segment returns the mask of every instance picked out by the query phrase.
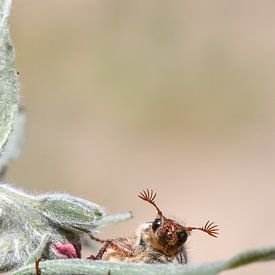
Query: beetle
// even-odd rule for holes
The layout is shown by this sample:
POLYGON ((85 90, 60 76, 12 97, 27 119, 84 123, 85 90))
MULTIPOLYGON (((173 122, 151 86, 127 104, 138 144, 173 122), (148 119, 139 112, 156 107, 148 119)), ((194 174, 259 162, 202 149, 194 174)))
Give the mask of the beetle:
POLYGON ((137 230, 135 236, 131 237, 123 237, 114 239, 102 240, 99 238, 91 236, 92 239, 103 244, 96 256, 92 255, 87 259, 100 260, 119 261, 145 263, 176 263, 183 264, 188 262, 185 246, 185 243, 193 230, 199 230, 205 232, 211 236, 217 238, 219 231, 218 226, 208 220, 203 227, 187 227, 180 224, 174 220, 165 217, 160 209, 155 202, 156 194, 153 190, 146 189, 139 193, 138 197, 152 205, 157 211, 157 215, 153 222, 148 222, 141 225, 137 230))

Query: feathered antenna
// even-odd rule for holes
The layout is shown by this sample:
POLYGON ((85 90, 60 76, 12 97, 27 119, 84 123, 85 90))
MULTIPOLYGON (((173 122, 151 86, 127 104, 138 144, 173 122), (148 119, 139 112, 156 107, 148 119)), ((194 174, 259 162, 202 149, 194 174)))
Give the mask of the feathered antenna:
POLYGON ((154 200, 156 198, 156 194, 152 189, 150 192, 148 188, 147 190, 143 190, 143 191, 139 193, 138 197, 145 201, 149 202, 151 204, 155 207, 157 211, 159 216, 162 217, 163 215, 161 211, 155 203, 154 200))
POLYGON ((195 227, 186 227, 185 230, 188 231, 196 230, 200 230, 207 233, 211 236, 216 238, 219 233, 218 225, 215 225, 214 222, 210 223, 209 219, 206 224, 202 227, 197 228, 195 227))

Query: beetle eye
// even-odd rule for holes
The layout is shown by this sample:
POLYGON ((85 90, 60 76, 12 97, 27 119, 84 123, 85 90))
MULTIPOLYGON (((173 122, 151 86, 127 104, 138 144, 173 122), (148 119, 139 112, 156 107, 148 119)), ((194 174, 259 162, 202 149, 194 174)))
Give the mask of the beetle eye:
POLYGON ((182 231, 177 233, 178 238, 178 242, 183 243, 185 243, 187 239, 188 236, 186 232, 182 231))
POLYGON ((152 227, 153 231, 157 231, 156 230, 161 224, 161 220, 159 219, 155 219, 153 223, 152 222, 152 227))

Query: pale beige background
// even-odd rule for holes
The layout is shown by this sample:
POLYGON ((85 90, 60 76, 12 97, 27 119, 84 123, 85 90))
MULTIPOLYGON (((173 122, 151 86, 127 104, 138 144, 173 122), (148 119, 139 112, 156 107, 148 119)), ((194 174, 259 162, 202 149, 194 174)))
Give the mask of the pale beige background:
MULTIPOLYGON (((13 39, 17 50, 16 64, 22 80, 22 101, 27 110, 28 120, 25 146, 20 159, 11 166, 7 175, 7 180, 30 190, 41 191, 64 191, 99 203, 108 208, 110 214, 131 209, 136 216, 132 221, 111 227, 102 233, 103 238, 131 234, 140 223, 154 219, 155 211, 136 197, 137 193, 144 188, 154 188, 158 193, 158 203, 165 214, 193 226, 202 225, 208 218, 220 224, 221 232, 217 240, 196 231, 188 241, 191 262, 202 262, 224 259, 248 248, 274 245, 275 221, 274 217, 275 169, 275 94, 275 19, 274 15, 275 3, 271 1, 91 1, 53 1, 15 0, 10 21, 13 39)), ((253 265, 225 274, 274 274, 275 263, 253 265)))

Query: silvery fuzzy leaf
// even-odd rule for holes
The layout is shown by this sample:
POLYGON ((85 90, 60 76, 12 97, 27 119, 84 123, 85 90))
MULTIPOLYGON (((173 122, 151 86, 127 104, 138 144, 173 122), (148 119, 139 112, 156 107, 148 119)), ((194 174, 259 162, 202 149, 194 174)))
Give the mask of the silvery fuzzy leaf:
MULTIPOLYGON (((243 252, 228 260, 222 261, 199 264, 145 264, 120 262, 100 261, 96 261, 76 259, 45 261, 40 263, 40 269, 43 275, 58 274, 64 274, 71 275, 76 274, 87 275, 92 274, 103 275, 107 274, 118 275, 128 274, 135 275, 164 275, 168 274, 173 275, 214 275, 219 274, 223 271, 243 266, 252 263, 266 261, 275 260, 275 247, 268 248, 261 248, 243 252)), ((23 267, 19 270, 13 273, 13 275, 36 275, 34 263, 23 267)))
POLYGON ((54 248, 53 244, 71 244, 76 247, 80 245, 80 237, 85 233, 91 233, 95 226, 95 222, 105 215, 102 207, 88 201, 65 194, 61 194, 57 193, 34 196, 19 190, 9 185, 4 184, 0 184, 0 271, 7 270, 16 266, 22 265, 41 244, 45 236, 49 236, 48 242, 44 249, 43 256, 48 259, 54 259, 63 258, 67 255, 62 255, 54 248))
POLYGON ((38 201, 41 209, 41 214, 45 217, 49 219, 54 223, 64 229, 74 231, 87 232, 87 233, 91 231, 91 225, 95 223, 102 217, 104 213, 102 208, 97 205, 86 200, 77 198, 66 194, 47 194, 39 197, 38 201))
POLYGON ((9 163, 17 158, 20 153, 22 145, 23 145, 24 137, 24 133, 25 119, 26 121, 24 110, 20 109, 16 114, 15 116, 13 125, 12 130, 7 141, 3 147, 2 153, 0 155, 0 177, 3 177, 5 170, 9 163))
POLYGON ((10 9, 11 4, 11 0, 1 0, 0 3, 0 154, 3 150, 3 147, 7 140, 12 130, 14 119, 18 109, 18 97, 19 83, 17 73, 13 67, 14 57, 14 49, 11 43, 8 27, 8 17, 10 9))
POLYGON ((9 162, 17 157, 18 153, 19 153, 22 142, 24 119, 22 112, 18 111, 18 103, 19 81, 17 73, 13 66, 15 56, 15 52, 11 42, 8 27, 8 17, 11 5, 11 0, 1 0, 0 3, 0 177, 2 177, 9 162))

